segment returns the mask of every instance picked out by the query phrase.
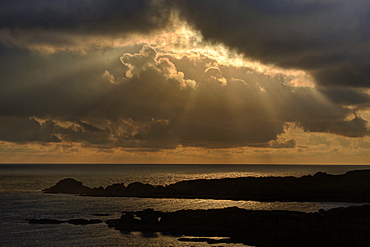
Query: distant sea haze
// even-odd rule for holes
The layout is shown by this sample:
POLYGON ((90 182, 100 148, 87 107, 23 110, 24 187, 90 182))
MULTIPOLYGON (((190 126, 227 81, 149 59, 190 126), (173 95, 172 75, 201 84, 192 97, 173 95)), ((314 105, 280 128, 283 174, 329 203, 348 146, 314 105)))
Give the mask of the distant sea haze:
MULTIPOLYGON (((228 178, 252 176, 295 176, 312 175, 319 171, 331 174, 342 174, 352 170, 370 169, 370 166, 332 165, 323 166, 319 165, 176 165, 118 165, 96 164, 92 165, 58 164, 0 164, 0 205, 2 212, 2 220, 0 224, 0 246, 189 246, 189 243, 180 243, 176 237, 156 233, 156 237, 144 235, 136 232, 123 234, 113 229, 109 229, 105 223, 85 226, 76 226, 67 224, 53 225, 32 225, 25 223, 24 219, 37 218, 49 218, 63 220, 78 218, 92 219, 97 218, 103 220, 120 217, 122 211, 142 210, 148 208, 167 212, 185 209, 199 209, 220 208, 237 206, 241 208, 257 210, 287 210, 309 212, 314 212, 323 209, 362 204, 350 203, 320 202, 265 202, 197 199, 161 199, 139 198, 118 198, 84 197, 62 194, 43 194, 40 190, 51 186, 65 178, 73 178, 90 187, 106 186, 116 183, 128 184, 136 181, 156 185, 166 185, 184 180, 228 178), (92 216, 97 213, 103 216, 92 216)), ((194 246, 210 246, 204 243, 190 243, 194 246)), ((243 246, 237 244, 224 246, 243 246)))

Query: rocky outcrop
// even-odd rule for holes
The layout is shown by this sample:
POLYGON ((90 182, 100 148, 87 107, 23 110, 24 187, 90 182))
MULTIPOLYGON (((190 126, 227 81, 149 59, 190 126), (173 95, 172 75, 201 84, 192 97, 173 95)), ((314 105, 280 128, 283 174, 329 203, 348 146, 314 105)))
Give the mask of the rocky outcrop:
MULTIPOLYGON (((139 231, 147 233, 162 232, 169 234, 184 236, 178 241, 193 242, 206 242, 210 244, 233 243, 241 243, 252 246, 261 247, 332 247, 346 247, 350 246, 363 247, 368 247, 370 242, 370 205, 356 207, 338 208, 311 213, 287 211, 255 211, 242 209, 235 207, 220 209, 198 210, 181 210, 174 212, 163 212, 147 209, 142 211, 124 212, 120 218, 105 220, 108 226, 124 232, 139 231)), ((104 221, 97 219, 73 219, 64 221, 52 219, 30 219, 26 221, 31 224, 56 224, 67 223, 77 225, 85 225, 102 223, 104 221)))
POLYGON ((82 182, 76 181, 75 179, 69 178, 67 178, 60 181, 55 185, 49 188, 43 190, 43 192, 48 193, 60 193, 79 194, 85 194, 89 193, 92 189, 88 187, 83 185, 82 182))
POLYGON ((91 215, 95 216, 109 216, 112 214, 100 213, 95 213, 91 215))
POLYGON ((151 209, 137 212, 125 212, 121 218, 105 221, 109 226, 124 232, 134 231, 157 232, 167 232, 189 236, 198 236, 203 238, 181 238, 180 241, 196 241, 214 243, 240 243, 260 247, 292 246, 309 247, 333 246, 340 247, 349 246, 366 247, 370 244, 370 206, 362 206, 360 207, 339 208, 326 211, 322 210, 316 213, 309 213, 285 211, 255 211, 240 209, 235 207, 222 209, 198 210, 183 210, 167 213, 155 211, 151 209), (211 239, 206 237, 228 237, 215 242, 211 239))
POLYGON ((298 178, 294 177, 256 177, 213 179, 208 180, 204 179, 196 180, 184 181, 165 186, 154 186, 137 182, 130 184, 126 187, 123 183, 119 184, 114 184, 105 188, 90 188, 73 179, 65 179, 60 181, 56 185, 44 190, 44 192, 53 193, 65 193, 78 194, 92 196, 116 196, 139 197, 168 198, 198 198, 244 200, 271 201, 326 201, 349 202, 370 202, 370 170, 362 170, 358 171, 353 171, 340 175, 332 175, 321 172, 319 172, 312 176, 310 175, 298 178))
POLYGON ((97 219, 92 219, 88 220, 84 219, 72 219, 67 221, 67 223, 73 224, 76 225, 83 225, 96 224, 101 223, 104 221, 97 219))
POLYGON ((104 190, 103 194, 110 195, 121 195, 121 194, 123 195, 126 191, 126 186, 125 188, 124 183, 119 183, 121 184, 114 184, 106 187, 104 190))

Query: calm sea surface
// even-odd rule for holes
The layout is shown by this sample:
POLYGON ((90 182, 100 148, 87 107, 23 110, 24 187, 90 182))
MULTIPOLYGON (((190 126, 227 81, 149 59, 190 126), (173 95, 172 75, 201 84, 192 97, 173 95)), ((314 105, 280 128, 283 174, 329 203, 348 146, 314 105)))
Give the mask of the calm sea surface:
MULTIPOLYGON (((105 223, 85 226, 77 226, 69 224, 47 225, 31 225, 23 221, 28 218, 48 218, 64 220, 75 218, 83 218, 87 219, 98 218, 103 220, 120 217, 121 211, 151 208, 163 211, 174 211, 182 209, 198 209, 221 208, 235 206, 246 209, 261 210, 288 210, 308 212, 314 212, 321 208, 326 209, 354 205, 363 205, 354 203, 312 202, 307 203, 289 202, 266 202, 192 199, 163 199, 83 197, 61 194, 43 194, 39 190, 52 186, 60 180, 67 177, 74 178, 89 187, 107 186, 113 183, 125 183, 125 185, 137 181, 154 185, 165 185, 180 181, 204 178, 209 179, 254 176, 295 176, 312 175, 319 171, 335 174, 342 174, 351 170, 370 169, 370 166, 341 166, 277 165, 105 165, 33 165, 2 164, 0 168, 0 207, 1 211, 0 232, 0 246, 156 246, 160 247, 179 246, 216 246, 202 243, 177 242, 178 237, 159 233, 152 235, 136 232, 124 234, 114 229, 109 229, 105 223), (110 214, 110 216, 95 216, 91 214, 110 214)), ((217 244, 217 246, 246 246, 234 244, 217 244)))

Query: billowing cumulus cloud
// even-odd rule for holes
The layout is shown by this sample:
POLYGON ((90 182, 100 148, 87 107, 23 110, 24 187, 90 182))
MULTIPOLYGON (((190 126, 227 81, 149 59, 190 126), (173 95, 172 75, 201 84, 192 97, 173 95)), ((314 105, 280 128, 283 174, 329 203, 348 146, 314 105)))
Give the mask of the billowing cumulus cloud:
POLYGON ((296 141, 293 139, 289 139, 291 140, 285 140, 278 142, 280 141, 273 141, 270 143, 270 147, 273 148, 294 148, 296 145, 296 141))
POLYGON ((195 1, 180 0, 171 2, 180 10, 180 15, 200 30, 206 39, 224 43, 244 53, 248 56, 267 63, 272 63, 287 68, 298 68, 311 72, 321 86, 369 87, 370 83, 369 32, 368 28, 370 12, 370 6, 368 1, 361 0, 349 1, 340 0, 332 1, 293 1, 287 0, 279 1, 271 0, 253 1, 235 0, 231 1, 215 0, 195 1))
MULTIPOLYGON (((10 45, 48 51, 86 49, 96 46, 111 46, 133 37, 133 34, 146 34, 161 30, 174 25, 174 16, 179 15, 181 20, 188 22, 201 32, 205 39, 218 43, 222 43, 256 60, 286 68, 302 69, 313 75, 319 85, 327 87, 369 87, 370 69, 370 50, 368 45, 370 34, 368 27, 370 16, 370 3, 364 0, 347 1, 343 0, 327 1, 318 1, 314 0, 298 1, 285 0, 281 1, 269 0, 254 1, 234 0, 230 1, 220 0, 179 0, 171 1, 146 0, 130 1, 126 0, 112 1, 95 0, 91 1, 79 1, 71 0, 57 1, 33 0, 31 1, 3 1, 0 11, 0 41, 10 45)), ((361 92, 357 92, 363 98, 367 96, 361 92)))
MULTIPOLYGON (((285 122, 293 122, 307 131, 320 132, 327 132, 350 137, 360 137, 368 135, 367 122, 358 116, 348 119, 352 111, 326 99, 321 92, 316 89, 307 87, 292 87, 282 78, 265 75, 246 67, 218 64, 216 60, 197 53, 181 56, 157 49, 146 44, 139 47, 128 47, 126 52, 103 64, 91 62, 104 58, 110 51, 100 52, 88 55, 51 54, 46 57, 19 51, 14 57, 24 58, 22 62, 27 65, 22 74, 2 73, 3 84, 1 112, 6 123, 22 130, 3 133, 0 138, 6 141, 23 141, 46 142, 57 141, 83 143, 101 148, 128 147, 154 148, 161 149, 174 148, 179 145, 201 147, 232 147, 247 146, 281 148, 294 148, 296 143, 294 139, 279 141, 278 138, 284 131, 285 122), (73 66, 81 66, 87 63, 89 68, 74 70, 73 66), (52 67, 47 67, 47 61, 53 63, 52 67), (41 119, 38 123, 34 118, 41 119)), ((23 66, 12 64, 9 68, 23 66)))
MULTIPOLYGON (((369 20, 368 3, 364 1, 319 1, 263 0, 259 1, 223 0, 127 1, 74 0, 58 1, 33 0, 29 1, 4 1, 0 10, 0 88, 0 140, 11 143, 59 143, 98 148, 102 152, 109 152, 113 149, 149 150, 154 151, 196 147, 218 149, 226 148, 255 147, 287 153, 300 145, 310 147, 335 142, 326 138, 323 133, 335 135, 341 148, 352 148, 349 138, 366 138, 370 135, 366 112, 370 105, 369 80, 370 65, 368 44, 370 35, 366 24, 369 20), (321 133, 317 137, 313 136, 305 143, 294 136, 285 136, 287 123, 306 132, 321 133), (189 23, 194 29, 181 29, 189 23)), ((360 147, 367 147, 367 141, 358 142, 360 147)))

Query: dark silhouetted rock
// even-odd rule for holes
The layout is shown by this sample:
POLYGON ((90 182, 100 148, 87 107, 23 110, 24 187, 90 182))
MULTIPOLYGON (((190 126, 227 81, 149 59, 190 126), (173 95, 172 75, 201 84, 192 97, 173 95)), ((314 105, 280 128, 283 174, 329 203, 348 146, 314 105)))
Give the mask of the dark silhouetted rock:
POLYGON ((321 172, 299 178, 293 177, 256 177, 213 179, 204 179, 184 181, 165 186, 154 186, 137 182, 132 183, 125 187, 123 183, 119 184, 114 184, 104 189, 100 188, 96 188, 92 189, 82 185, 82 183, 72 179, 65 179, 59 182, 54 186, 44 190, 44 192, 55 193, 62 193, 81 194, 91 196, 115 196, 138 197, 165 198, 193 198, 216 199, 245 200, 268 201, 324 201, 347 202, 370 202, 370 170, 364 170, 360 171, 351 171, 341 175, 332 175, 321 172))
POLYGON ((120 219, 121 219, 122 222, 131 223, 133 223, 135 221, 134 214, 131 212, 126 212, 128 213, 123 213, 120 219))
POLYGON ((125 188, 124 183, 120 183, 119 185, 118 183, 109 186, 105 188, 104 193, 104 194, 109 195, 115 196, 124 195, 124 194, 126 191, 126 186, 125 188))
POLYGON ((109 216, 112 214, 108 214, 107 214, 96 213, 91 215, 95 216, 109 216))
POLYGON ((88 220, 84 219, 72 219, 66 222, 71 224, 78 225, 83 225, 96 224, 101 223, 104 221, 97 219, 92 219, 88 220))
POLYGON ((140 217, 142 223, 147 224, 157 224, 159 221, 160 216, 161 218, 162 213, 158 211, 154 211, 154 209, 147 209, 135 214, 139 217, 140 217))
POLYGON ((135 182, 130 184, 127 186, 127 193, 135 196, 136 195, 149 195, 153 193, 155 193, 155 187, 151 185, 147 184, 144 184, 139 182, 135 182))
POLYGON ((230 243, 238 243, 229 238, 216 239, 208 238, 178 238, 178 241, 187 242, 207 242, 209 244, 213 244, 230 243))
POLYGON ((131 212, 132 216, 139 217, 143 215, 156 213, 162 220, 154 222, 147 222, 145 218, 134 221, 130 220, 126 222, 126 217, 106 221, 109 227, 113 227, 123 232, 138 231, 158 232, 158 231, 189 236, 202 237, 197 239, 191 238, 181 238, 180 241, 186 241, 216 243, 242 243, 249 245, 260 247, 280 246, 289 247, 297 246, 304 247, 326 247, 330 246, 341 247, 349 246, 364 247, 368 247, 370 242, 370 205, 365 206, 333 209, 318 213, 309 213, 286 211, 257 211, 240 209, 235 207, 222 209, 196 210, 183 210, 166 213, 150 210, 135 212, 131 212), (228 239, 220 240, 209 239, 205 237, 228 237, 228 239))
POLYGON ((91 190, 91 188, 84 186, 81 182, 74 180, 76 179, 68 178, 67 178, 60 181, 55 185, 49 188, 43 190, 43 192, 50 193, 60 193, 79 194, 86 194, 90 192, 91 190))

